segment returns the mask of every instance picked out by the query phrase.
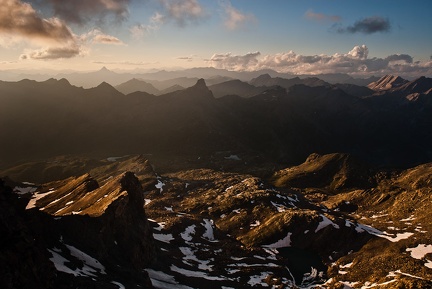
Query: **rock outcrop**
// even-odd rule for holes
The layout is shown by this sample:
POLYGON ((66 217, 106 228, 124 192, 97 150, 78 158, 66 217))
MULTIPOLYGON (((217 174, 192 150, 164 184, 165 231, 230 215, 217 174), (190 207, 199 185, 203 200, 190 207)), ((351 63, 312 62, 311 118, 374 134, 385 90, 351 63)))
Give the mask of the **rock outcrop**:
POLYGON ((35 193, 15 195, 2 186, 1 205, 2 228, 6 228, 1 235, 5 250, 0 254, 4 283, 2 288, 74 288, 79 285, 88 288, 118 288, 117 283, 128 288, 152 288, 151 282, 145 270, 156 258, 157 249, 155 245, 151 229, 144 210, 144 191, 137 177, 131 172, 125 172, 111 178, 101 186, 88 174, 42 185, 35 193), (26 205, 27 194, 31 194, 31 197, 26 205))

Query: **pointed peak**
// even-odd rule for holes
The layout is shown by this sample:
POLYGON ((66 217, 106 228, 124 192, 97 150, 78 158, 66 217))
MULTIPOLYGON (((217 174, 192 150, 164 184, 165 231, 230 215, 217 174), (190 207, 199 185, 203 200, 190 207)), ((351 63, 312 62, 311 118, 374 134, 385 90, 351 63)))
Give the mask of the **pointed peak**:
POLYGON ((105 89, 107 88, 116 90, 115 89, 112 85, 111 85, 108 83, 104 81, 98 85, 97 88, 101 88, 105 89))
POLYGON ((202 78, 198 79, 198 80, 194 86, 194 87, 199 88, 199 87, 203 87, 207 88, 207 86, 205 80, 202 78))
POLYGON ((251 80, 251 82, 264 81, 270 80, 273 78, 267 73, 263 74, 262 74, 255 78, 251 80))
POLYGON ((101 72, 113 72, 111 71, 104 66, 98 71, 101 72))

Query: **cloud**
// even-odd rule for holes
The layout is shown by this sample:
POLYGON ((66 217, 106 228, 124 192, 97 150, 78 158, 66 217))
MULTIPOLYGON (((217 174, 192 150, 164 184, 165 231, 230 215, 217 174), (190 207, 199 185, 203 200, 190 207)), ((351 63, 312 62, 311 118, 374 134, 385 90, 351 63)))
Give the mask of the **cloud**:
POLYGON ((35 46, 44 47, 44 48, 23 54, 19 59, 47 59, 70 58, 81 54, 83 50, 80 46, 79 42, 76 36, 63 20, 56 18, 44 18, 39 15, 30 4, 22 2, 18 0, 4 0, 0 8, 0 37, 7 39, 15 43, 25 42, 35 46))
POLYGON ((0 33, 10 36, 15 36, 46 43, 47 42, 65 43, 63 42, 73 41, 74 35, 68 26, 61 20, 57 18, 52 18, 46 19, 41 17, 33 8, 30 4, 22 2, 18 0, 3 0, 0 9, 0 33))
POLYGON ((352 34, 356 33, 371 34, 379 32, 389 32, 391 29, 391 25, 389 19, 378 16, 371 16, 373 17, 368 17, 360 20, 356 22, 351 26, 343 27, 339 27, 336 32, 343 33, 348 33, 352 34))
POLYGON ((184 56, 186 57, 177 57, 176 59, 180 60, 184 60, 189 62, 193 60, 193 57, 189 56, 184 56))
POLYGON ((259 64, 258 57, 262 54, 259 52, 252 52, 245 55, 232 55, 231 53, 221 54, 215 54, 208 60, 211 66, 218 68, 223 68, 225 69, 239 71, 248 70, 253 67, 257 67, 259 64))
POLYGON ((157 11, 150 19, 148 24, 147 25, 139 23, 131 27, 129 30, 131 34, 134 39, 140 39, 144 37, 146 35, 150 33, 159 29, 162 24, 166 21, 165 16, 161 14, 157 11))
POLYGON ((243 26, 248 23, 254 22, 256 21, 256 17, 252 14, 246 14, 236 9, 232 6, 230 1, 225 1, 227 2, 221 2, 221 6, 223 7, 225 15, 224 18, 225 18, 224 23, 225 27, 229 29, 230 30, 234 30, 238 28, 243 26))
POLYGON ((23 53, 20 57, 21 60, 31 59, 38 60, 49 60, 65 58, 71 58, 76 57, 76 56, 81 54, 82 52, 81 48, 78 46, 74 46, 70 47, 54 47, 42 49, 24 54, 23 53))
POLYGON ((164 8, 166 13, 166 20, 173 20, 181 27, 183 27, 190 23, 195 23, 207 17, 207 14, 205 10, 197 0, 160 0, 160 1, 164 8))
POLYGON ((348 52, 348 55, 354 58, 361 59, 367 59, 369 51, 365 44, 360 46, 355 46, 352 50, 348 52))
POLYGON ((91 22, 101 23, 110 17, 116 21, 124 21, 129 15, 128 5, 132 0, 30 0, 29 2, 38 7, 51 9, 56 17, 59 17, 68 23, 79 24, 85 24, 91 22))
POLYGON ((321 13, 316 13, 311 10, 308 10, 305 14, 305 18, 316 21, 323 22, 327 21, 330 22, 338 22, 342 20, 342 19, 340 16, 336 15, 328 15, 321 13))
POLYGON ((389 74, 393 73, 398 74, 432 74, 432 61, 426 62, 414 62, 412 56, 405 54, 393 54, 383 58, 368 58, 369 54, 369 48, 365 45, 355 47, 346 53, 341 54, 337 53, 333 55, 301 55, 291 51, 268 55, 261 55, 261 52, 248 53, 244 55, 232 55, 231 53, 221 54, 215 54, 207 61, 209 65, 216 68, 220 68, 237 71, 252 71, 264 69, 272 69, 279 72, 297 74, 347 73, 352 75, 365 76, 389 74))
POLYGON ((124 45, 126 44, 116 37, 111 35, 104 34, 101 30, 97 29, 92 29, 92 30, 86 33, 79 36, 79 39, 81 43, 92 43, 103 44, 120 45, 124 45))
POLYGON ((103 34, 99 34, 94 37, 93 40, 94 43, 106 44, 121 45, 125 45, 122 41, 115 37, 110 35, 103 34))

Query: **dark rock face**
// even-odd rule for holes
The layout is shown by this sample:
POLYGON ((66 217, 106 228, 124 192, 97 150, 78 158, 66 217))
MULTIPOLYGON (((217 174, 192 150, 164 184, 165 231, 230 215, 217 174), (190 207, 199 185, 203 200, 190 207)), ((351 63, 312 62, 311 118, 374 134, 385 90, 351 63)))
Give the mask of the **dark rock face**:
POLYGON ((115 280, 129 288, 135 288, 138 284, 144 288, 152 288, 150 280, 144 269, 155 260, 156 250, 152 234, 144 209, 144 201, 143 190, 139 181, 132 172, 126 172, 110 180, 101 187, 89 175, 48 183, 49 192, 43 186, 36 195, 37 199, 25 209, 25 199, 19 199, 3 186, 1 196, 2 248, 7 248, 0 253, 2 275, 8 277, 4 279, 5 288, 74 288, 78 286, 97 288, 119 288, 111 281, 115 280))
POLYGON ((53 288, 55 281, 56 271, 53 265, 49 260, 49 254, 43 241, 28 221, 26 213, 24 210, 25 204, 16 198, 12 192, 11 188, 5 186, 3 181, 0 178, 0 277, 0 287, 5 289, 20 288, 53 288))
MULTIPOLYGON (((57 223, 65 240, 69 240, 73 244, 78 244, 89 252, 93 252, 94 256, 104 264, 114 267, 118 265, 125 268, 131 267, 137 271, 148 266, 155 257, 155 248, 149 225, 143 208, 144 204, 143 193, 138 180, 132 173, 127 173, 108 183, 101 189, 92 191, 88 194, 96 194, 98 199, 108 199, 107 201, 103 200, 92 206, 86 208, 77 215, 67 215, 62 217, 57 223), (113 182, 120 186, 113 191, 113 182), (107 207, 104 201, 110 203, 107 207)), ((86 200, 90 197, 85 195, 82 199, 86 200)))

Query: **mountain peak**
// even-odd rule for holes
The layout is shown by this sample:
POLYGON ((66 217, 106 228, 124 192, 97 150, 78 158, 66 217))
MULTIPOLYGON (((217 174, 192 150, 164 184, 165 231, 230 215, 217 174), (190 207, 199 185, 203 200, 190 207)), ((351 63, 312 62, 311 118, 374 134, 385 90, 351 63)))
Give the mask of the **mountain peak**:
POLYGON ((106 92, 110 91, 111 92, 118 92, 118 90, 117 90, 110 84, 104 81, 103 82, 99 84, 96 88, 100 90, 104 90, 106 92))
POLYGON ((196 88, 203 88, 208 89, 205 81, 203 78, 200 78, 193 87, 196 88))
POLYGON ((424 76, 422 76, 412 81, 408 82, 397 88, 400 90, 409 93, 427 93, 427 92, 432 86, 432 78, 428 78, 424 76))
POLYGON ((377 81, 373 82, 368 85, 368 88, 375 90, 387 90, 402 86, 408 82, 408 80, 406 80, 400 77, 401 76, 393 75, 389 74, 382 77, 377 81))

